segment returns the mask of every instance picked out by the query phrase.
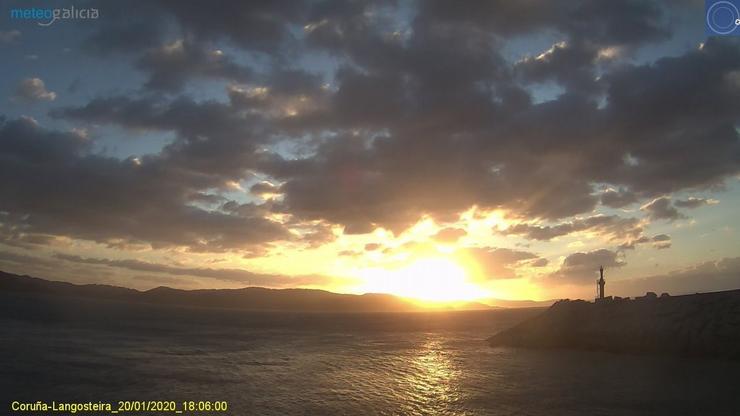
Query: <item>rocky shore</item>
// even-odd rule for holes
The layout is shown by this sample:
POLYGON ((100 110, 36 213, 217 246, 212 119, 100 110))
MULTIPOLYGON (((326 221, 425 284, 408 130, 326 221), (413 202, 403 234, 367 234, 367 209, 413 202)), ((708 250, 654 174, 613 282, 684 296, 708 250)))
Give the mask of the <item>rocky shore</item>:
POLYGON ((540 348, 561 348, 605 351, 623 353, 646 353, 740 359, 740 290, 679 296, 657 296, 650 294, 636 299, 608 298, 595 303, 581 300, 563 300, 556 303, 541 314, 497 334, 487 340, 493 346, 540 348))

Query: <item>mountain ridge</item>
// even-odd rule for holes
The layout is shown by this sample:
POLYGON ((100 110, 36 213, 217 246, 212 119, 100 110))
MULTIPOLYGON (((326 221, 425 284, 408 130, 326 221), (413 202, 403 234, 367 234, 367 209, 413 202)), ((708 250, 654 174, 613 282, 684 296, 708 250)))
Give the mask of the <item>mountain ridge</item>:
MULTIPOLYGON (((72 298, 77 297, 119 301, 213 308, 267 311, 322 312, 406 312, 436 310, 463 310, 492 309, 500 307, 480 302, 458 302, 430 306, 413 300, 383 293, 347 294, 336 293, 320 289, 293 288, 279 289, 260 287, 250 287, 231 289, 195 289, 189 290, 160 286, 146 290, 142 290, 103 284, 77 284, 61 281, 49 280, 26 275, 19 275, 0 271, 0 291, 20 293, 42 294, 50 296, 72 298)), ((500 301, 503 303, 525 307, 531 307, 541 302, 534 301, 500 301)))

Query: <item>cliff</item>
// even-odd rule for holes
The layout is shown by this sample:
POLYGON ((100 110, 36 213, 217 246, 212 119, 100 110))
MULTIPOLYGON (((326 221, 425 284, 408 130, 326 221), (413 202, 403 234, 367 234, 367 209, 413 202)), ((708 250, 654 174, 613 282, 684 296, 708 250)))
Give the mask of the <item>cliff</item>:
POLYGON ((607 300, 595 303, 578 300, 563 300, 556 303, 541 314, 493 336, 487 341, 493 346, 502 346, 540 348, 563 348, 630 353, 648 353, 740 359, 740 290, 669 297, 607 300))

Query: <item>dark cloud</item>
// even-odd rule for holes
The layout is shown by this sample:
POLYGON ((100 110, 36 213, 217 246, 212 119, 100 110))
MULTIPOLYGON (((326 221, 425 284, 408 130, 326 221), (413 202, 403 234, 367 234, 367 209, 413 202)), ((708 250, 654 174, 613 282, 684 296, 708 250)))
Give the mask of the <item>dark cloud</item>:
MULTIPOLYGON (((552 220, 592 211, 599 201, 593 190, 593 183, 607 183, 620 190, 618 195, 604 194, 604 202, 613 207, 683 189, 713 186, 739 171, 740 145, 732 125, 735 116, 729 111, 738 95, 722 80, 740 67, 737 48, 731 43, 711 40, 701 49, 677 58, 665 58, 652 65, 621 68, 603 79, 608 83, 619 83, 620 87, 609 86, 606 105, 602 107, 588 98, 567 93, 555 100, 537 105, 509 98, 506 78, 469 76, 470 84, 459 78, 439 78, 434 94, 413 88, 431 75, 425 67, 406 67, 403 82, 390 89, 366 88, 373 94, 347 89, 359 77, 366 81, 378 77, 395 76, 375 67, 389 62, 368 62, 368 72, 341 79, 338 91, 356 96, 333 115, 360 127, 387 127, 379 137, 360 130, 360 138, 341 136, 316 146, 314 159, 288 160, 275 156, 261 169, 285 182, 286 209, 305 215, 346 223, 359 222, 369 229, 373 225, 401 230, 420 212, 435 216, 447 216, 476 204, 483 207, 505 207, 524 217, 538 217, 552 220), (665 111, 677 102, 667 98, 675 95, 663 81, 663 73, 682 78, 695 87, 697 96, 718 94, 724 105, 706 118, 687 113, 684 119, 665 111), (492 94, 501 93, 501 101, 479 97, 480 81, 497 87, 492 94), (366 192, 356 199, 338 179, 352 177, 355 185, 366 192), (712 68, 709 74, 699 70, 686 71, 686 66, 712 68), (375 111, 374 103, 383 101, 389 111, 375 111), (692 154, 690 169, 683 166, 684 154, 692 154), (356 113, 350 113, 351 103, 363 103, 356 113), (653 106, 644 106, 649 99, 666 100, 653 106), (445 112, 436 113, 437 100, 444 103, 445 112), (655 76, 656 83, 645 83, 643 79, 655 76), (457 81, 454 92, 444 86, 457 81), (647 96, 633 100, 627 93, 647 96), (712 142, 711 149, 699 143, 712 142), (456 110, 468 109, 460 117, 456 110), (656 123, 649 117, 655 111, 656 123)), ((396 46, 398 54, 411 53, 412 37, 406 47, 396 46)), ((692 102, 698 98, 681 92, 681 101, 692 102)), ((438 59, 446 61, 442 47, 438 59)))
POLYGON ((604 77, 608 85, 608 103, 609 134, 619 138, 619 162, 612 165, 602 156, 603 181, 628 186, 630 190, 643 197, 656 197, 683 189, 704 188, 721 183, 724 178, 737 172, 740 159, 740 142, 734 126, 737 120, 736 108, 740 103, 740 93, 735 75, 740 68, 740 50, 737 41, 711 38, 700 49, 692 50, 681 56, 661 58, 653 64, 625 67, 611 72, 604 77), (681 89, 675 89, 676 84, 682 85, 681 89))
MULTIPOLYGON (((76 123, 113 124, 134 131, 174 132, 175 139, 158 153, 124 161, 94 154, 81 138, 10 122, 3 125, 2 152, 5 190, 21 196, 0 203, 28 233, 68 235, 113 243, 116 239, 217 250, 263 244, 286 237, 286 227, 266 218, 271 213, 286 214, 294 224, 342 225, 346 234, 367 233, 380 226, 399 234, 424 216, 451 223, 468 208, 502 209, 523 222, 503 232, 543 241, 583 230, 627 242, 643 237, 639 219, 593 215, 599 204, 614 208, 652 201, 645 210, 651 218, 678 219, 677 207, 660 198, 678 191, 707 189, 740 172, 740 141, 735 126, 740 105, 740 48, 735 40, 711 38, 701 48, 642 64, 603 65, 603 50, 634 50, 669 36, 664 3, 579 1, 570 4, 501 2, 466 3, 439 1, 419 2, 409 19, 394 2, 215 2, 210 8, 191 1, 157 1, 136 7, 110 6, 110 28, 96 27, 89 41, 101 50, 134 52, 133 64, 150 75, 147 87, 133 95, 103 95, 78 106, 55 109, 51 116, 76 123), (541 56, 518 63, 505 59, 502 48, 513 35, 537 35, 552 31, 564 41, 541 56), (162 90, 175 92, 188 82, 204 78, 229 81, 228 102, 148 94, 162 90), (268 204, 230 204, 215 196, 225 185, 256 177, 275 185, 254 184, 252 194, 280 194, 268 204), (549 101, 535 103, 530 93, 540 82, 559 82, 565 93, 549 101), (214 52, 221 45, 231 55, 243 54, 254 68, 214 52), (332 69, 306 70, 309 52, 317 54, 310 65, 332 69), (146 16, 156 16, 164 27, 155 30, 146 16), (36 137, 20 145, 17 134, 36 137), (52 204, 42 204, 40 193, 47 193, 52 204)), ((325 228, 307 239, 317 244, 330 238, 325 228)))
POLYGON ((506 235, 519 235, 532 240, 548 241, 554 238, 565 236, 572 233, 585 231, 592 232, 611 239, 620 239, 628 237, 635 237, 640 235, 643 229, 639 220, 635 218, 625 218, 614 215, 614 216, 597 215, 585 218, 579 218, 572 221, 551 226, 535 225, 523 223, 513 225, 500 232, 506 235))
MULTIPOLYGON (((158 7, 185 28, 182 57, 172 61, 161 48, 138 60, 139 65, 177 86, 196 76, 258 81, 258 85, 231 86, 228 103, 195 101, 183 97, 170 101, 124 97, 97 98, 83 107, 62 109, 52 114, 60 117, 139 128, 175 131, 179 139, 163 151, 172 163, 190 171, 234 179, 253 169, 279 182, 282 199, 273 208, 306 221, 320 220, 344 225, 347 233, 365 233, 382 226, 399 233, 424 215, 446 220, 475 205, 484 208, 503 208, 520 217, 555 221, 592 212, 600 203, 617 208, 681 190, 714 186, 740 171, 740 145, 733 124, 740 94, 734 73, 740 69, 740 53, 735 42, 711 38, 702 49, 643 65, 598 66, 603 48, 635 48, 668 36, 662 3, 626 2, 587 2, 555 6, 545 2, 535 8, 508 3, 460 5, 446 2, 421 2, 416 17, 401 28, 377 6, 364 3, 271 4, 227 5, 207 12, 187 2, 160 2, 158 7), (225 38, 248 50, 303 41, 289 34, 288 24, 304 25, 305 45, 327 52, 338 62, 330 79, 300 70, 279 47, 268 71, 250 75, 231 65, 213 64, 204 45, 225 38), (563 33, 564 41, 525 68, 501 57, 501 37, 551 29, 563 33), (535 105, 523 85, 550 80, 563 84, 566 93, 553 100, 535 105), (277 137, 305 146, 301 154, 287 156, 264 147, 277 137), (611 189, 600 195, 594 192, 595 183, 611 189), (598 90, 593 84, 596 73, 601 74, 598 90)), ((576 219, 570 229, 595 228, 576 219)), ((570 227, 552 228, 554 235, 570 227)))
POLYGON ((97 7, 104 18, 88 21, 86 27, 91 29, 81 47, 88 53, 108 59, 113 53, 135 54, 162 42, 166 35, 174 29, 174 22, 156 2, 135 0, 127 4, 115 2, 105 2, 105 4, 97 4, 100 0, 90 0, 87 7, 97 7))
POLYGON ((669 236, 665 234, 661 234, 654 236, 652 240, 657 242, 670 241, 670 236, 669 236))
POLYGON ((671 221, 688 218, 676 209, 669 198, 665 197, 655 199, 642 207, 640 208, 647 212, 649 217, 654 220, 666 220, 671 221))
POLYGON ((246 82, 252 75, 252 71, 247 67, 237 64, 221 50, 213 48, 209 50, 205 46, 181 40, 150 49, 135 63, 138 68, 146 71, 151 75, 144 87, 154 90, 176 91, 182 88, 189 79, 206 78, 224 79, 233 82, 246 82))
POLYGON ((612 251, 603 249, 583 253, 581 252, 572 254, 566 257, 558 270, 550 275, 546 277, 547 282, 554 284, 593 284, 598 277, 599 269, 602 265, 605 269, 623 267, 626 263, 621 253, 617 251, 612 251))
POLYGON ((665 249, 670 248, 672 244, 670 236, 669 236, 665 234, 661 234, 657 235, 652 238, 653 246, 654 248, 661 249, 665 249))
POLYGON ((631 204, 638 202, 639 200, 638 196, 628 190, 622 188, 618 190, 609 189, 602 193, 600 199, 601 204, 613 208, 622 208, 631 204))
POLYGON ((324 222, 296 223, 289 222, 285 225, 293 230, 298 231, 300 235, 299 241, 303 242, 310 248, 315 248, 333 241, 338 237, 335 235, 331 225, 324 222))
POLYGON ((271 183, 266 181, 262 181, 254 184, 250 188, 250 192, 255 195, 262 196, 275 194, 279 194, 281 189, 277 186, 271 183))
POLYGON ((516 64, 516 69, 526 81, 543 83, 550 81, 557 82, 569 91, 574 92, 595 92, 598 86, 596 80, 596 67, 594 63, 598 55, 598 50, 594 47, 586 45, 575 45, 565 42, 559 42, 546 51, 536 57, 528 57, 516 64))
POLYGON ((171 131, 176 133, 177 139, 162 150, 161 156, 166 158, 169 164, 203 175, 220 177, 224 181, 246 177, 246 171, 256 163, 257 156, 257 145, 270 140, 269 128, 258 115, 244 114, 227 104, 214 101, 197 102, 189 98, 179 97, 172 100, 164 100, 152 97, 134 98, 123 96, 112 96, 93 99, 84 106, 57 109, 51 112, 52 117, 81 121, 89 123, 102 123, 118 125, 131 129, 171 131))
POLYGON ((421 14, 422 19, 456 22, 460 24, 473 24, 504 36, 516 35, 545 30, 555 30, 573 39, 588 39, 595 43, 608 45, 619 44, 633 45, 663 39, 670 34, 668 22, 663 19, 664 7, 660 2, 648 2, 635 0, 604 3, 596 0, 562 3, 553 3, 546 0, 539 0, 523 2, 510 2, 505 0, 481 2, 469 2, 463 5, 457 2, 448 0, 437 0, 422 3, 421 14))
POLYGON ((87 48, 96 53, 123 52, 132 52, 158 43, 170 32, 180 32, 185 38, 201 41, 224 40, 245 48, 269 52, 278 49, 293 38, 289 25, 300 23, 300 19, 306 14, 307 6, 304 2, 281 1, 257 2, 246 2, 216 1, 207 7, 196 1, 158 0, 156 1, 138 1, 128 4, 105 4, 105 24, 98 25, 87 41, 87 48))
POLYGON ((624 243, 619 245, 618 248, 622 250, 631 250, 635 249, 638 245, 650 243, 653 248, 660 249, 666 249, 671 247, 672 243, 670 236, 664 234, 660 234, 652 237, 645 236, 632 240, 630 240, 624 243))
POLYGON ((51 235, 35 233, 28 233, 26 228, 15 224, 12 217, 7 213, 0 213, 0 243, 8 246, 19 247, 29 249, 37 248, 39 246, 51 244, 56 238, 51 235))
POLYGON ((254 82, 248 85, 232 84, 227 87, 227 91, 231 105, 238 111, 246 111, 259 114, 268 119, 277 127, 281 128, 285 134, 302 134, 307 131, 313 131, 313 124, 318 122, 326 115, 326 111, 329 105, 329 93, 322 85, 321 77, 303 70, 285 70, 278 68, 273 68, 268 74, 262 73, 256 74, 254 82))
POLYGON ((287 231, 279 224, 266 219, 264 210, 256 205, 236 213, 219 210, 205 210, 189 204, 191 196, 195 191, 220 186, 220 179, 178 169, 166 156, 148 156, 141 159, 113 159, 92 153, 90 140, 75 133, 62 133, 42 129, 33 120, 19 119, 0 124, 0 192, 14 197, 0 199, 0 210, 12 214, 2 221, 8 225, 21 228, 25 232, 67 236, 109 243, 119 240, 150 244, 154 246, 181 245, 196 250, 218 250, 242 248, 288 237, 287 231))
POLYGON ((242 47, 250 49, 256 49, 266 52, 273 52, 283 44, 293 38, 289 25, 300 23, 307 12, 307 3, 283 0, 273 1, 235 2, 224 0, 217 1, 204 8, 201 2, 193 0, 161 0, 156 2, 168 13, 175 17, 182 30, 200 39, 210 40, 224 38, 242 47))
POLYGON ((136 21, 132 18, 125 19, 121 16, 116 20, 109 14, 110 10, 106 6, 106 12, 105 24, 96 30, 84 43, 83 48, 90 53, 98 56, 107 57, 113 53, 134 53, 139 52, 161 41, 164 37, 166 29, 166 20, 159 20, 154 16, 137 15, 136 21))

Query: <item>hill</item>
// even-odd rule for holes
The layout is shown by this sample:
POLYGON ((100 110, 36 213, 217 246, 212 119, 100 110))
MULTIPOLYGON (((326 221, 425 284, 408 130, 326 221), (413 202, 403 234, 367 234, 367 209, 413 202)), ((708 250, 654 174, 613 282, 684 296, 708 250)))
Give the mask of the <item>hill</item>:
POLYGON ((467 302, 463 301, 432 304, 410 300, 387 294, 365 294, 361 295, 341 294, 315 289, 272 289, 260 287, 251 287, 236 289, 214 289, 188 290, 176 289, 163 286, 144 291, 108 285, 93 284, 81 285, 12 274, 0 271, 0 292, 38 294, 47 296, 69 298, 83 298, 180 306, 265 311, 319 312, 405 312, 425 310, 479 310, 495 308, 525 308, 549 306, 554 301, 540 301, 488 299, 484 302, 467 302))
POLYGON ((92 284, 80 285, 0 272, 0 291, 72 298, 89 298, 93 299, 195 307, 269 311, 318 312, 397 312, 419 310, 410 302, 392 295, 380 294, 350 295, 310 289, 270 289, 258 287, 252 287, 237 289, 183 290, 164 287, 143 291, 113 286, 92 284))

